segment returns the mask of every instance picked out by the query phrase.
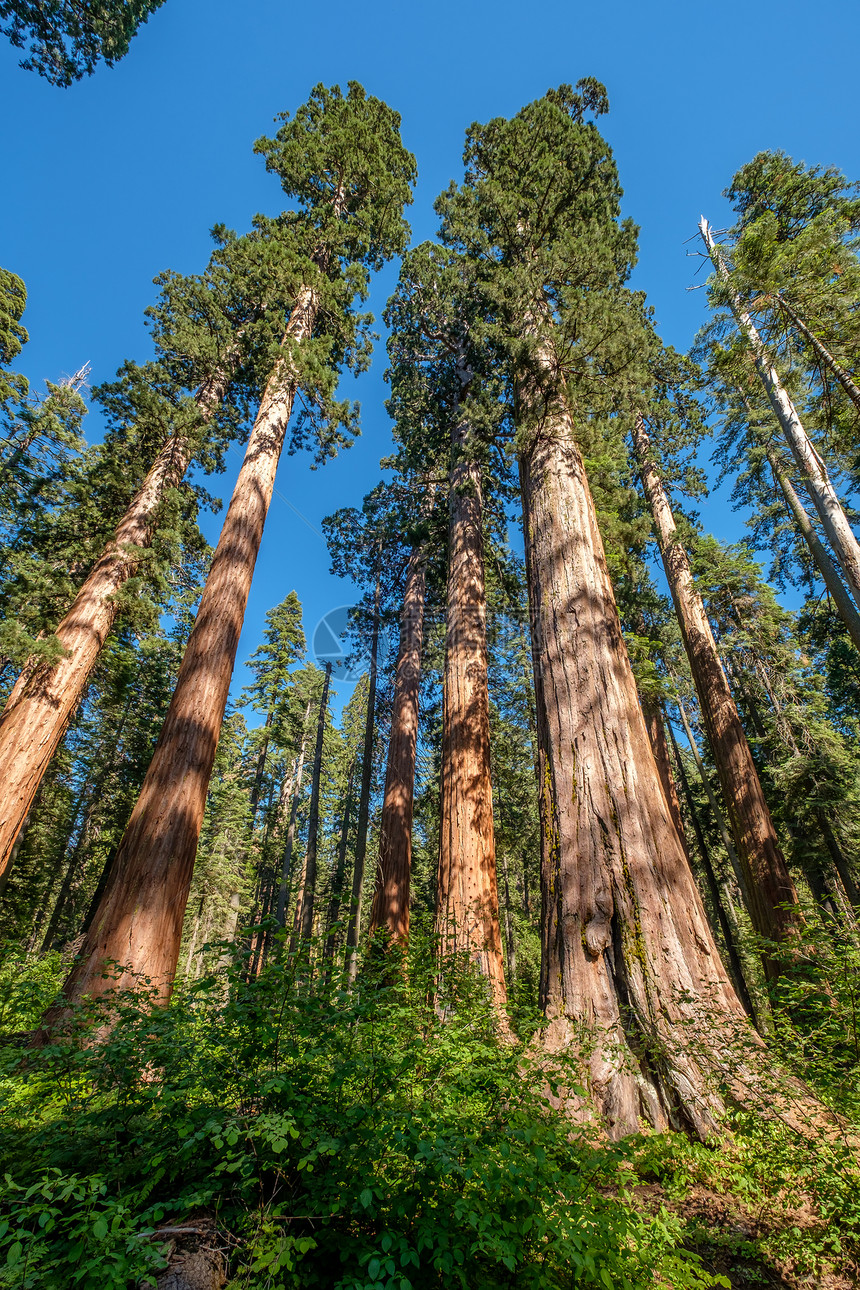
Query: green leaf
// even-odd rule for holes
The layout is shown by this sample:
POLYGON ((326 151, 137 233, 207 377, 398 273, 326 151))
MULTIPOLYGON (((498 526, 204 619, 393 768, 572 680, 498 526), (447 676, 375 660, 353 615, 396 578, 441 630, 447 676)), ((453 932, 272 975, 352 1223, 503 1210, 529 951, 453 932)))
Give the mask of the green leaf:
POLYGON ((15 1241, 10 1247, 7 1253, 7 1266, 14 1266, 20 1261, 23 1250, 23 1246, 21 1241, 15 1241))
POLYGON ((372 1202, 373 1196, 371 1189, 365 1188, 361 1193, 359 1198, 363 1207, 368 1208, 372 1202))
POLYGON ((93 1225, 93 1233, 97 1239, 102 1240, 105 1238, 108 1232, 108 1223, 104 1217, 99 1217, 93 1225))

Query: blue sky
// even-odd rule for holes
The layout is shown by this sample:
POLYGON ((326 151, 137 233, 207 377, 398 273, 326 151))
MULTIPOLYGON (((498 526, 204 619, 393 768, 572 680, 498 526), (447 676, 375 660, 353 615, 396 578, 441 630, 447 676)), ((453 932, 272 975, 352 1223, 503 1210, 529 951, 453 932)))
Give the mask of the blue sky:
MULTIPOLYGON (((36 386, 91 362, 93 384, 108 379, 125 358, 145 359, 150 349, 142 312, 155 296, 151 281, 160 270, 199 271, 209 254, 208 228, 219 221, 244 231, 257 210, 274 213, 281 207, 279 186, 250 148, 278 112, 298 107, 314 84, 357 81, 401 112, 404 142, 417 155, 420 179, 410 217, 416 241, 435 235, 434 199, 460 173, 464 131, 472 121, 510 114, 550 86, 591 74, 607 84, 612 110, 601 126, 616 153, 625 194, 624 209, 642 228, 635 286, 647 291, 665 340, 686 349, 704 313, 703 292, 689 290, 699 261, 687 257, 701 212, 719 227, 731 219, 721 193, 738 166, 762 149, 780 147, 798 159, 840 166, 851 178, 860 177, 856 105, 858 31, 856 3, 734 3, 715 6, 619 1, 601 6, 540 1, 528 7, 505 0, 440 0, 432 6, 377 0, 301 5, 275 0, 168 0, 133 40, 127 59, 64 91, 16 67, 20 54, 3 41, 0 51, 0 118, 3 122, 4 201, 0 205, 0 264, 23 276, 30 294, 25 323, 32 337, 18 365, 36 386)), ((259 643, 265 611, 295 587, 304 605, 308 637, 324 612, 350 600, 350 589, 330 576, 319 520, 338 507, 357 503, 379 477, 378 462, 389 446, 381 343, 370 372, 343 391, 362 400, 363 437, 347 453, 315 473, 301 455, 283 459, 250 599, 239 661, 259 643)), ((744 523, 716 496, 699 505, 704 526, 725 540, 741 537, 744 523)), ((379 317, 397 274, 391 265, 375 282, 370 305, 379 317)), ((229 473, 211 482, 212 491, 227 499, 242 455, 235 449, 229 473)), ((221 517, 207 517, 204 531, 215 542, 221 517)), ((100 437, 94 416, 88 437, 100 437)))

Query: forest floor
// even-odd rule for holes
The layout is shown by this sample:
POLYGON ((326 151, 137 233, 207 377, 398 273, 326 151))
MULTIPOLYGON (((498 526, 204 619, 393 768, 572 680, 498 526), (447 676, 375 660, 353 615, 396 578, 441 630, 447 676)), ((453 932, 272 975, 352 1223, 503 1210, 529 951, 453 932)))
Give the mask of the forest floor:
POLYGON ((733 1290, 765 1290, 855 1290, 860 1281, 860 1266, 840 1273, 817 1270, 813 1273, 799 1269, 790 1249, 777 1253, 786 1232, 796 1229, 800 1237, 814 1238, 821 1228, 821 1220, 810 1203, 787 1210, 772 1204, 752 1205, 743 1203, 736 1197, 695 1185, 682 1197, 671 1195, 657 1183, 641 1183, 631 1193, 646 1213, 657 1214, 662 1207, 678 1217, 683 1226, 684 1246, 696 1254, 707 1271, 727 1278, 733 1290))

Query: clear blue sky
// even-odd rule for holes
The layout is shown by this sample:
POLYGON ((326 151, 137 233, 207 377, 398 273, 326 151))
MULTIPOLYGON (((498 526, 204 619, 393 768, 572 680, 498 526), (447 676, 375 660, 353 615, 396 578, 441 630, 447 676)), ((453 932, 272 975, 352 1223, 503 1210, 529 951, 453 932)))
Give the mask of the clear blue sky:
MULTIPOLYGON (((155 295, 151 280, 160 270, 199 271, 209 255, 208 228, 221 221, 243 232, 255 212, 280 210, 281 189, 250 149, 278 112, 298 107, 314 84, 358 81, 401 112, 404 142, 417 156, 421 180, 410 216, 416 241, 435 235, 433 198, 460 171, 464 130, 472 121, 510 114, 552 85, 593 74, 608 87, 612 112, 600 125, 615 150, 625 191, 625 210, 642 228, 636 285, 649 293, 665 340, 686 349, 704 313, 703 293, 687 291, 698 263, 685 245, 703 212, 719 227, 730 220, 721 192, 738 166, 762 149, 782 148, 798 159, 839 165, 851 178, 860 177, 857 119, 858 15, 856 2, 727 3, 714 6, 620 0, 601 6, 543 1, 527 6, 504 0, 440 0, 431 6, 373 0, 302 5, 276 0, 167 0, 134 40, 125 60, 64 91, 17 67, 19 53, 2 41, 0 64, 4 196, 0 210, 0 264, 23 276, 30 296, 25 321, 32 337, 19 364, 35 386, 91 362, 93 384, 110 378, 125 357, 144 359, 150 351, 142 312, 155 295)), ((258 564, 239 657, 244 660, 259 640, 265 611, 295 587, 304 605, 307 636, 324 612, 351 599, 349 587, 331 578, 318 524, 324 514, 358 501, 379 477, 378 461, 389 443, 381 344, 370 373, 344 390, 362 401, 363 437, 342 458, 313 473, 302 456, 284 458, 258 564)), ((716 497, 699 507, 704 525, 723 539, 741 537, 743 521, 716 497)), ((391 266, 375 282, 371 306, 379 317, 397 273, 391 266)), ((236 449, 230 473, 212 482, 213 491, 227 499, 241 456, 236 449)), ((210 541, 217 540, 220 517, 203 521, 210 541)), ((91 440, 101 433, 93 416, 87 428, 91 440)))

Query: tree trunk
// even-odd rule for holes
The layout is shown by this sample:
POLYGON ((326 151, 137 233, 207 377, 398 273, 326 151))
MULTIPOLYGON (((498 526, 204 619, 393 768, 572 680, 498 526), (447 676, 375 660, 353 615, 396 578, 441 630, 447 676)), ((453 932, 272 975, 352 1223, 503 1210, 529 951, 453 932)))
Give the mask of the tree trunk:
POLYGON ((750 899, 745 875, 725 822, 721 808, 713 789, 701 756, 685 709, 680 699, 676 699, 676 704, 690 749, 723 844, 728 855, 745 906, 749 911, 750 899))
MULTIPOLYGON (((9 697, 0 720, 0 874, 6 868, 14 841, 71 717, 80 702, 91 673, 119 611, 118 593, 136 570, 140 561, 140 549, 151 546, 158 507, 168 490, 177 487, 187 469, 191 449, 186 438, 172 437, 156 458, 144 482, 121 519, 113 537, 93 567, 55 633, 66 654, 52 666, 33 660, 25 666, 9 697)), ((231 377, 223 372, 210 379, 197 391, 196 400, 202 421, 208 422, 219 406, 231 377)))
MULTIPOLYGON (((634 438, 641 479, 651 509, 663 561, 701 709, 727 807, 732 835, 746 881, 752 925, 760 936, 776 942, 792 942, 803 922, 794 885, 786 865, 734 700, 719 659, 711 627, 700 596, 694 584, 689 562, 679 539, 665 491, 653 465, 649 439, 641 416, 637 416, 634 438)), ((772 955, 764 955, 765 968, 771 979, 779 975, 779 963, 772 955)))
POLYGON ((786 472, 770 447, 766 451, 771 468, 799 531, 808 545, 813 561, 821 576, 855 647, 860 651, 860 615, 828 554, 820 540, 786 472))
MULTIPOLYGON (((740 951, 739 930, 730 897, 725 885, 721 891, 710 853, 693 799, 689 782, 677 745, 674 734, 670 725, 669 733, 697 844, 710 892, 715 914, 720 927, 729 962, 729 969, 735 989, 749 1016, 753 1018, 760 1034, 766 1034, 748 988, 740 951)), ((658 715, 665 745, 665 726, 658 709, 658 715)))
POLYGON ((452 432, 452 464, 449 476, 449 531, 446 638, 441 766, 440 850, 436 902, 436 931, 443 953, 468 953, 486 978, 497 1010, 505 1009, 506 993, 500 925, 493 816, 487 671, 486 618, 481 469, 471 456, 469 422, 460 415, 452 432))
POLYGON ((274 712, 271 707, 267 714, 264 728, 266 732, 260 752, 258 756, 254 782, 250 799, 251 811, 251 829, 253 830, 255 824, 266 761, 269 743, 269 730, 273 720, 274 712))
POLYGON ((312 787, 309 814, 307 849, 301 898, 300 938, 307 941, 312 935, 316 889, 320 791, 323 751, 329 687, 333 663, 327 662, 325 666, 325 677, 320 704, 312 780, 312 787))
POLYGON ((857 409, 860 410, 860 389, 845 370, 836 360, 824 343, 814 334, 785 298, 781 294, 773 298, 778 306, 792 322, 798 331, 809 344, 819 361, 829 369, 857 409))
POLYGON ((726 1051, 749 1024, 720 961, 701 900, 663 796, 624 642, 592 499, 574 434, 566 391, 554 352, 544 341, 536 352, 540 381, 530 372, 517 383, 518 420, 530 435, 520 460, 539 745, 543 899, 541 1000, 549 1019, 545 1042, 555 1050, 577 1045, 583 1053, 591 1099, 613 1137, 636 1131, 643 1112, 656 1128, 685 1124, 704 1137, 713 1129, 722 1104, 709 1083, 708 1072, 725 1069, 726 1051))
POLYGON ((297 385, 289 350, 312 332, 316 306, 314 291, 301 288, 282 342, 282 353, 264 392, 179 672, 177 684, 149 769, 110 873, 103 898, 63 994, 70 1001, 111 988, 101 973, 106 960, 129 968, 134 976, 146 975, 165 1002, 169 998, 178 957, 184 915, 204 808, 252 576, 297 385))
POLYGON ((689 851, 668 749, 664 724, 658 703, 640 696, 640 704, 651 748, 655 761, 668 810, 685 854, 689 855, 689 851))
POLYGON ((728 289, 730 306, 750 347, 756 367, 772 408, 794 457, 828 538, 842 568, 856 602, 860 603, 860 546, 845 514, 821 457, 809 439, 792 402, 741 299, 730 287, 728 273, 705 217, 700 220, 700 232, 719 276, 728 289))
POLYGON ((369 815, 369 806, 373 765, 378 655, 378 642, 380 619, 381 573, 378 569, 375 587, 370 659, 368 694, 363 748, 362 777, 358 816, 350 915, 347 932, 346 970, 350 983, 355 980, 358 968, 357 949, 361 926, 362 900, 369 815))
POLYGON ((295 837, 298 808, 301 792, 303 771, 307 740, 307 729, 311 708, 311 702, 309 699, 302 725, 302 734, 295 780, 295 786, 292 796, 288 826, 281 867, 281 876, 276 914, 276 921, 282 929, 286 924, 286 908, 289 890, 291 860, 295 837))
POLYGON ((342 899, 348 841, 349 826, 352 800, 355 764, 354 759, 350 766, 346 790, 340 837, 335 868, 332 878, 330 898, 326 924, 327 937, 324 950, 327 978, 329 973, 335 950, 335 935, 334 926, 338 919, 342 899))
POLYGON ((405 947, 408 941, 412 843, 412 829, 426 586, 426 543, 420 542, 413 548, 406 577, 401 615, 399 648, 395 671, 391 726, 380 830, 379 857, 369 931, 371 937, 379 927, 386 927, 392 941, 405 947))

